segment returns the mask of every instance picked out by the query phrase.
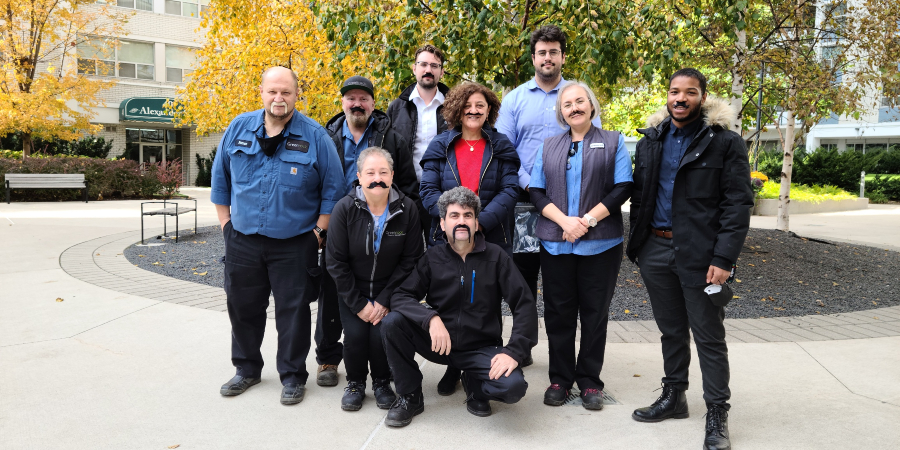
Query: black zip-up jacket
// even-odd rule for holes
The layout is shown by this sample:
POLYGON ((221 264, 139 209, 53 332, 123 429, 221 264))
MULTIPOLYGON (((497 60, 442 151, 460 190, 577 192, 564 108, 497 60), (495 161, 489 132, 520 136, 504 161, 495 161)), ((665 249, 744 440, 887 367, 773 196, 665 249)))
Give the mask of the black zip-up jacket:
MULTIPOLYGON (((407 141, 409 154, 414 154, 414 144, 417 131, 418 111, 415 103, 410 100, 410 96, 413 90, 416 89, 417 83, 413 83, 402 91, 399 97, 391 102, 387 110, 387 115, 391 122, 391 127, 402 137, 407 141)), ((437 122, 437 135, 447 130, 447 125, 442 115, 443 104, 437 108, 436 114, 437 122)), ((437 89, 445 96, 449 92, 450 88, 442 83, 438 83, 437 89)))
POLYGON ((423 246, 418 211, 413 201, 393 186, 389 195, 388 213, 378 254, 374 250, 374 219, 367 207, 365 197, 357 181, 352 192, 340 200, 333 210, 330 218, 326 251, 326 266, 335 282, 339 298, 344 301, 353 313, 358 313, 366 307, 367 299, 371 299, 390 309, 392 294, 414 268, 416 259, 423 253, 423 246))
MULTIPOLYGON (((390 120, 384 112, 376 109, 372 114, 373 121, 369 130, 368 143, 369 147, 375 146, 383 148, 390 153, 394 163, 394 182, 401 192, 415 201, 419 199, 419 186, 412 160, 412 153, 406 140, 390 128, 390 120)), ((344 166, 343 126, 346 119, 345 114, 341 112, 328 121, 325 127, 336 147, 342 166, 344 166)))
MULTIPOLYGON (((672 205, 672 228, 676 263, 681 281, 689 286, 705 285, 707 273, 710 265, 729 270, 737 260, 749 229, 750 216, 753 200, 747 149, 742 138, 728 128, 736 116, 726 101, 709 96, 701 111, 703 123, 684 155, 675 176, 672 205)), ((651 233, 650 226, 657 200, 662 140, 671 125, 671 119, 664 109, 648 119, 648 128, 637 130, 645 136, 637 144, 635 157, 634 184, 631 199, 629 240, 626 253, 630 260, 640 262, 637 255, 651 233)))
POLYGON ((523 359, 538 342, 538 322, 536 304, 530 290, 509 255, 498 246, 486 242, 481 232, 476 232, 474 250, 466 256, 465 262, 446 242, 429 248, 419 260, 411 274, 392 295, 391 308, 428 331, 431 317, 439 315, 451 337, 451 351, 470 351, 489 346, 503 346, 501 298, 506 300, 512 312, 513 325, 509 341, 502 351, 521 364, 523 359), (426 297, 430 309, 419 302, 426 297))

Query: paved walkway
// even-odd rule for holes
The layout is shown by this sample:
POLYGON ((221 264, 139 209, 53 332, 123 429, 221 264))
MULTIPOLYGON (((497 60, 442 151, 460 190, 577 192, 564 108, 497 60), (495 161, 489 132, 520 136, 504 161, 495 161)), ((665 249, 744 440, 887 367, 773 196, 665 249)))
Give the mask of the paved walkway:
MULTIPOLYGON (((494 416, 482 420, 465 412, 460 394, 441 398, 432 392, 444 368, 423 362, 427 411, 404 430, 383 427, 384 413, 368 401, 358 414, 339 411, 341 389, 310 386, 305 402, 295 407, 282 407, 277 401, 280 386, 272 363, 264 368, 263 383, 238 398, 221 398, 217 387, 230 376, 228 326, 222 290, 166 277, 135 268, 120 253, 139 238, 139 202, 114 201, 90 203, 37 203, 0 206, 0 359, 6 375, 0 389, 0 448, 14 448, 234 448, 324 447, 335 448, 449 448, 494 446, 540 448, 583 445, 588 441, 607 448, 701 448, 704 406, 696 357, 692 363, 693 388, 688 394, 693 415, 689 419, 648 425, 630 420, 630 410, 654 400, 662 371, 658 332, 653 322, 612 322, 603 376, 610 406, 597 414, 573 405, 553 409, 540 404, 547 371, 547 345, 543 338, 535 350, 536 365, 526 369, 530 391, 519 405, 494 405, 494 416)), ((733 396, 730 425, 736 449, 796 448, 833 449, 900 446, 900 308, 883 308, 855 313, 791 318, 727 320, 733 396)), ((896 230, 900 207, 876 207, 861 213, 838 213, 792 217, 792 229, 802 235, 900 248, 900 241, 884 230, 896 230)), ((205 189, 187 191, 201 198, 200 226, 217 223, 205 189)), ((274 324, 271 320, 263 350, 270 363, 275 354, 274 324)), ((767 226, 766 218, 754 218, 753 226, 767 226)), ((315 361, 310 356, 306 367, 314 373, 315 361)))

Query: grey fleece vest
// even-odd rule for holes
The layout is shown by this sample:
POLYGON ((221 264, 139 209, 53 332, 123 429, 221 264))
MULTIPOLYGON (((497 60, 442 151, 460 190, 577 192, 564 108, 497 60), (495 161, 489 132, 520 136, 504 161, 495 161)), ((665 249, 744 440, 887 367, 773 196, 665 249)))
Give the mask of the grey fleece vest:
MULTIPOLYGON (((615 161, 619 138, 619 132, 601 130, 592 125, 585 137, 582 146, 583 158, 580 200, 578 216, 582 217, 597 205, 611 192, 615 185, 615 161)), ((547 195, 550 199, 564 214, 569 215, 566 185, 566 164, 572 141, 569 131, 546 139, 542 153, 547 195)), ((596 240, 623 237, 623 222, 620 206, 610 210, 610 216, 598 222, 597 226, 590 228, 582 240, 596 240)), ((536 236, 543 241, 563 242, 561 226, 540 215, 536 228, 536 236)))

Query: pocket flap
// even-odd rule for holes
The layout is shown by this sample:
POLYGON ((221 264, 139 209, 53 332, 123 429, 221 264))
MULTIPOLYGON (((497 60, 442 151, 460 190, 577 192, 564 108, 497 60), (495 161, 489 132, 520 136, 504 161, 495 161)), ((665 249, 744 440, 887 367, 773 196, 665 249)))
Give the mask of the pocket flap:
POLYGON ((295 151, 281 151, 278 156, 282 161, 291 163, 306 164, 310 164, 311 158, 309 154, 295 151))

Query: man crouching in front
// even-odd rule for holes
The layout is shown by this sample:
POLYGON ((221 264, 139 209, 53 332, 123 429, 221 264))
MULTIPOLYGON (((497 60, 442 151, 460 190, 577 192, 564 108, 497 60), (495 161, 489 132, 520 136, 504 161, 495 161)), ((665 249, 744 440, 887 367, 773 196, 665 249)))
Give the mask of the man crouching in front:
POLYGON ((530 290, 509 255, 499 246, 486 242, 479 228, 480 199, 466 187, 457 187, 442 194, 438 201, 441 226, 447 237, 447 242, 428 249, 410 275, 394 293, 391 300, 392 311, 382 321, 382 338, 398 396, 388 413, 385 424, 399 428, 409 424, 414 416, 423 412, 422 374, 414 358, 417 352, 430 362, 461 368, 463 386, 467 395, 467 410, 476 416, 485 417, 491 414, 490 400, 511 404, 518 402, 525 394, 528 385, 519 364, 537 342, 538 328, 536 305, 530 290), (506 299, 513 316, 513 327, 508 343, 503 347, 501 299, 506 299), (419 302, 427 296, 427 306, 419 302))

